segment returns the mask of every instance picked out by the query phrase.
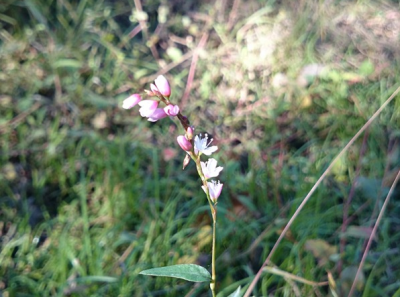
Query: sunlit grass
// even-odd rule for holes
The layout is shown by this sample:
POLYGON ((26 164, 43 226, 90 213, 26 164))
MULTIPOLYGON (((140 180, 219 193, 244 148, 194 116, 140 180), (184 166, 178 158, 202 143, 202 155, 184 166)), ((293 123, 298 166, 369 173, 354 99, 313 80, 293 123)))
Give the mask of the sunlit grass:
MULTIPOLYGON (((183 154, 175 141, 181 127, 168 119, 152 125, 140 118, 137 111, 128 112, 120 108, 121 102, 132 90, 141 92, 156 73, 165 69, 173 87, 172 97, 179 104, 187 83, 191 57, 196 52, 199 58, 191 90, 183 111, 198 128, 211 134, 220 148, 218 156, 225 169, 221 178, 225 185, 219 202, 217 268, 220 296, 226 296, 240 285, 246 286, 260 267, 291 215, 331 160, 395 89, 399 79, 395 27, 387 27, 389 21, 397 25, 400 13, 397 4, 367 1, 332 5, 327 9, 320 3, 301 1, 297 4, 251 1, 235 10, 218 0, 214 5, 189 1, 182 6, 172 1, 163 6, 169 9, 166 22, 161 24, 159 5, 155 0, 141 3, 148 16, 147 33, 138 32, 138 13, 132 14, 133 4, 122 1, 40 1, 10 2, 0 8, 0 265, 0 292, 5 296, 191 296, 205 296, 208 288, 206 284, 194 285, 172 279, 143 277, 137 274, 145 268, 194 262, 210 269, 210 219, 206 202, 192 164, 182 171, 183 154), (205 47, 196 51, 196 47, 207 30, 209 36, 205 47)), ((326 282, 331 272, 340 296, 348 291, 362 255, 365 240, 399 165, 398 135, 399 119, 398 99, 394 101, 370 128, 366 137, 357 142, 302 211, 272 259, 280 270, 313 282, 326 282), (356 187, 349 206, 350 228, 342 234, 343 210, 354 182, 356 187), (340 238, 346 237, 344 251, 340 255, 340 238)), ((398 206, 393 198, 364 268, 364 279, 359 283, 364 296, 392 296, 399 293, 398 206)), ((328 296, 328 286, 315 287, 266 271, 257 288, 259 296, 328 296)))

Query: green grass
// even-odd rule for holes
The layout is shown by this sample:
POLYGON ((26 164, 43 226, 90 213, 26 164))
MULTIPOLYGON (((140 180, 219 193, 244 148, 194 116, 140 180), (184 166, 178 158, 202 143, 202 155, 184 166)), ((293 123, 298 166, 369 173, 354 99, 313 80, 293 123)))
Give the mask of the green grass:
MULTIPOLYGON (((0 293, 6 296, 208 296, 208 285, 137 275, 141 270, 164 265, 196 263, 210 269, 211 234, 209 210, 193 162, 182 172, 183 153, 174 139, 182 133, 180 125, 168 119, 151 124, 140 118, 137 108, 132 111, 121 110, 121 101, 132 92, 140 92, 164 69, 173 89, 173 102, 179 105, 187 83, 192 54, 206 31, 210 34, 204 49, 197 52, 199 59, 190 95, 184 103, 184 113, 197 128, 212 135, 220 149, 215 158, 225 167, 221 179, 225 186, 218 203, 217 268, 219 296, 227 296, 240 285, 247 286, 261 266, 286 223, 316 181, 335 156, 399 85, 398 18, 400 8, 395 2, 373 1, 350 1, 328 5, 321 1, 280 1, 252 1, 240 4, 236 11, 225 2, 168 1, 160 8, 158 1, 143 1, 142 6, 148 17, 148 32, 131 33, 139 25, 133 1, 81 1, 27 0, 6 2, 0 10, 0 293), (318 65, 320 72, 304 75, 306 65, 318 65), (173 150, 171 159, 166 158, 166 148, 173 150), (166 21, 161 17, 163 12, 168 11, 166 21)), ((363 139, 358 140, 312 197, 273 256, 272 261, 280 270, 314 282, 328 281, 328 271, 335 281, 339 296, 345 296, 360 262, 367 233, 363 228, 350 228, 342 235, 343 210, 352 186, 356 184, 349 209, 350 227, 371 227, 399 168, 399 102, 397 97, 382 113, 363 139), (345 235, 344 253, 340 254, 340 238, 345 235)), ((385 215, 363 269, 363 279, 357 296, 400 296, 398 195, 397 191, 385 215)), ((328 286, 313 287, 276 274, 265 273, 257 286, 256 296, 329 296, 328 286)))

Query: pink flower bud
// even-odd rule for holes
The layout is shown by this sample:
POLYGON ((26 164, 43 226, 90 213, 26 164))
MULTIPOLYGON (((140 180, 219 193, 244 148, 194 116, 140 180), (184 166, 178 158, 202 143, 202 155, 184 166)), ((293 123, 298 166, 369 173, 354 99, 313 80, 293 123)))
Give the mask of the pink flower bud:
POLYGON ((193 127, 189 126, 186 130, 186 136, 188 140, 192 140, 194 135, 194 131, 193 127))
POLYGON ((126 109, 130 109, 132 108, 139 103, 142 99, 140 95, 138 94, 134 94, 132 95, 123 101, 122 108, 126 109))
POLYGON ((152 114, 148 116, 148 121, 155 122, 160 119, 167 117, 167 115, 164 110, 165 109, 160 108, 156 108, 152 114))
MULTIPOLYGON (((166 97, 169 97, 171 93, 171 90, 168 82, 166 78, 162 75, 161 75, 157 77, 155 81, 155 85, 157 88, 160 94, 161 94, 166 97)), ((151 85, 150 86, 151 88, 151 85)))
POLYGON ((164 106, 164 111, 165 111, 167 115, 171 116, 175 116, 178 115, 179 111, 179 106, 170 104, 165 107, 164 106))
POLYGON ((191 151, 192 149, 192 145, 191 143, 185 136, 181 135, 177 137, 177 141, 181 148, 186 151, 191 151))
POLYGON ((156 84, 151 83, 150 86, 150 90, 151 88, 152 93, 156 95, 160 93, 158 89, 155 85, 156 84))
POLYGON ((148 117, 153 114, 153 112, 157 109, 158 105, 158 101, 152 100, 143 100, 138 103, 141 107, 139 110, 140 115, 143 117, 148 117))

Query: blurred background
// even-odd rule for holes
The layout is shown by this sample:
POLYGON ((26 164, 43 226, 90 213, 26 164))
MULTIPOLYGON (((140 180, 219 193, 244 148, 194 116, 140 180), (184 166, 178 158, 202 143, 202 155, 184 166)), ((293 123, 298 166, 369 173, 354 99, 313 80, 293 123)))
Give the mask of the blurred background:
MULTIPOLYGON (((214 1, 10 0, 2 0, 0 7, 0 296, 208 296, 208 284, 142 276, 137 273, 147 268, 184 263, 196 263, 210 269, 211 232, 209 210, 193 162, 182 172, 183 153, 174 139, 183 132, 179 123, 168 118, 153 124, 140 117, 137 108, 128 111, 121 108, 122 101, 132 93, 141 93, 160 73, 167 77, 172 88, 172 101, 180 106, 197 130, 211 134, 220 150, 214 156, 224 169, 220 177, 225 187, 218 203, 217 266, 219 296, 227 296, 240 285, 246 286, 262 264, 286 223, 307 193, 335 156, 399 85, 400 37, 400 7, 398 1, 365 0, 361 1, 304 1, 218 0, 214 1)), ((396 98, 343 157, 303 210, 273 256, 271 265, 286 273, 265 270, 255 292, 256 296, 347 296, 373 225, 400 164, 400 102, 396 98)), ((357 296, 400 296, 400 203, 397 191, 389 205, 357 282, 357 296)))

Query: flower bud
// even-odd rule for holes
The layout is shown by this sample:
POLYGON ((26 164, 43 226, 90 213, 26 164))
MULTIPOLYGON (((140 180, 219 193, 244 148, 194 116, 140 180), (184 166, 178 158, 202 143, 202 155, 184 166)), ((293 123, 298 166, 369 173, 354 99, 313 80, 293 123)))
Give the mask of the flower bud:
POLYGON ((191 143, 185 136, 181 135, 177 137, 177 141, 181 148, 186 151, 191 151, 192 149, 192 145, 191 143))
POLYGON ((138 94, 134 94, 132 95, 123 101, 122 108, 126 109, 130 109, 132 108, 139 103, 142 99, 140 95, 138 94))
POLYGON ((189 164, 191 158, 190 157, 187 153, 183 161, 183 169, 182 167, 183 171, 188 164, 189 164))
POLYGON ((192 140, 194 135, 194 131, 193 127, 189 126, 186 130, 186 136, 188 140, 192 140))
POLYGON ((158 89, 155 85, 156 84, 151 83, 150 86, 151 92, 155 95, 159 94, 159 90, 158 89))
POLYGON ((165 113, 170 116, 174 116, 178 115, 179 111, 179 106, 170 104, 168 104, 164 109, 165 113))
MULTIPOLYGON (((171 93, 171 90, 168 82, 166 78, 162 75, 161 75, 157 77, 155 81, 155 85, 157 88, 160 94, 166 97, 169 97, 171 93)), ((151 84, 150 87, 152 88, 151 84)))

